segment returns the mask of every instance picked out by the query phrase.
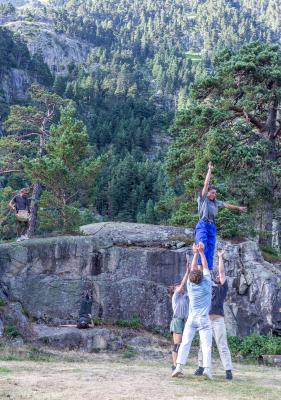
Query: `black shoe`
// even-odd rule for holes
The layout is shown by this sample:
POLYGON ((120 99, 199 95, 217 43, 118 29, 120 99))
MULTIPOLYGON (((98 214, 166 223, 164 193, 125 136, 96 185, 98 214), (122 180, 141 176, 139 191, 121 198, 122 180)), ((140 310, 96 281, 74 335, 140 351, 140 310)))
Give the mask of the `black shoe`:
POLYGON ((232 380, 233 378, 232 371, 231 370, 227 370, 226 373, 226 379, 228 380, 232 380))
POLYGON ((202 376, 204 371, 204 368, 202 367, 198 367, 198 368, 194 373, 194 375, 198 376, 202 376))
POLYGON ((173 364, 171 368, 172 370, 173 372, 176 368, 175 364, 174 366, 173 364))

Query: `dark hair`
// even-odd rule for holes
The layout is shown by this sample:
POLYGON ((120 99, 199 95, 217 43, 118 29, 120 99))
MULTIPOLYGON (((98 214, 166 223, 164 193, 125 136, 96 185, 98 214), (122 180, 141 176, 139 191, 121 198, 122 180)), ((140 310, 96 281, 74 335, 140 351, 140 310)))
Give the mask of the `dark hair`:
POLYGON ((208 192, 211 190, 217 190, 217 188, 213 185, 209 185, 208 188, 208 192))
POLYGON ((198 270, 192 270, 190 273, 189 277, 190 281, 191 282, 195 284, 200 284, 202 280, 203 276, 203 275, 202 271, 198 270))
POLYGON ((171 299, 175 291, 176 287, 180 285, 180 283, 177 283, 168 287, 168 294, 171 299))

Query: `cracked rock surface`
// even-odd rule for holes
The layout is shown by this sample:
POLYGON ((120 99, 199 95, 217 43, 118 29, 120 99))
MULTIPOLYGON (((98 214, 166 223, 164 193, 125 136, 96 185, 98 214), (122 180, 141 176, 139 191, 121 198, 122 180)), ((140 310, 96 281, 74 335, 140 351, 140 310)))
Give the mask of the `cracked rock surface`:
MULTIPOLYGON (((7 304, 0 307, 0 320, 5 321, 14 322, 27 336, 35 335, 34 324, 40 324, 56 326, 76 323, 83 290, 93 290, 93 317, 103 319, 107 321, 140 319, 145 328, 167 332, 172 315, 171 306, 167 291, 167 286, 180 281, 185 271, 185 253, 192 254, 193 231, 180 228, 129 223, 114 223, 108 222, 88 225, 81 228, 82 236, 61 236, 0 245, 0 296, 7 304), (19 318, 21 311, 24 318, 19 318)), ((218 246, 225 249, 225 266, 230 288, 225 308, 228 333, 232 335, 247 335, 255 332, 260 334, 281 333, 281 268, 279 264, 270 264, 263 259, 256 244, 250 240, 236 245, 226 241, 219 241, 218 246)))

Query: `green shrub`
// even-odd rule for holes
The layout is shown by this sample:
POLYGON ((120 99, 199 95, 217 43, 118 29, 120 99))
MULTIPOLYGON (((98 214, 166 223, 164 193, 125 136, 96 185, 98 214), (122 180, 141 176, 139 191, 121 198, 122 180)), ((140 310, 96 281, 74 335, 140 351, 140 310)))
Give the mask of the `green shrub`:
POLYGON ((6 301, 2 299, 0 299, 0 307, 4 307, 6 305, 6 301))
POLYGON ((119 327, 126 327, 136 329, 138 329, 142 327, 142 324, 139 318, 135 318, 131 320, 116 320, 114 324, 119 327))
POLYGON ((246 358, 252 359, 256 359, 262 355, 272 355, 281 354, 281 338, 279 337, 253 335, 252 335, 250 336, 246 336, 242 338, 238 337, 228 337, 228 342, 231 352, 233 356, 241 355, 246 358))
POLYGON ((261 250, 263 258, 267 261, 271 263, 281 262, 281 256, 276 250, 269 246, 261 246, 261 250))
POLYGON ((20 332, 19 334, 17 327, 14 325, 6 325, 8 326, 4 327, 4 334, 9 337, 14 337, 12 338, 20 336, 20 332))
POLYGON ((91 320, 93 322, 91 323, 95 325, 93 326, 100 326, 105 324, 105 322, 100 318, 94 318, 91 320))

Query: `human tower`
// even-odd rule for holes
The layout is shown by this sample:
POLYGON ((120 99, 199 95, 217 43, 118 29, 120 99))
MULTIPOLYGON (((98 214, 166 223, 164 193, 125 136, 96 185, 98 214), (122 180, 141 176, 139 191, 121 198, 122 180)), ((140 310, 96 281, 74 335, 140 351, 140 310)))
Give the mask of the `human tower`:
POLYGON ((224 208, 246 212, 247 208, 226 203, 216 199, 217 192, 215 187, 210 184, 213 169, 214 165, 210 161, 203 188, 198 197, 198 206, 199 220, 195 229, 195 241, 193 245, 193 257, 191 265, 187 262, 187 269, 181 283, 172 287, 172 297, 173 317, 170 328, 174 340, 173 355, 172 377, 179 377, 183 375, 183 367, 187 362, 192 342, 196 332, 199 332, 200 340, 200 348, 198 356, 198 366, 194 375, 203 375, 208 379, 213 379, 212 370, 212 338, 214 337, 226 375, 226 379, 233 380, 231 355, 228 347, 223 305, 228 291, 228 285, 225 274, 224 263, 224 250, 218 250, 218 269, 214 274, 214 256, 216 244, 216 226, 215 219, 220 208, 224 208))

